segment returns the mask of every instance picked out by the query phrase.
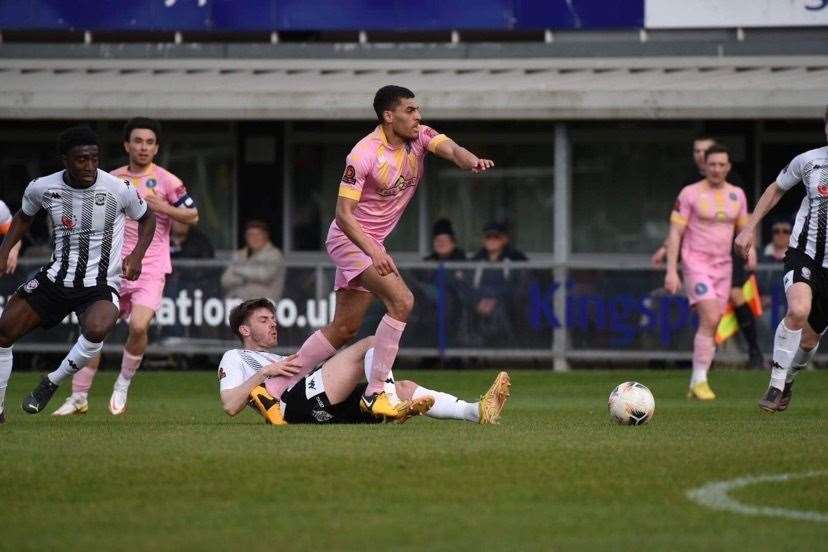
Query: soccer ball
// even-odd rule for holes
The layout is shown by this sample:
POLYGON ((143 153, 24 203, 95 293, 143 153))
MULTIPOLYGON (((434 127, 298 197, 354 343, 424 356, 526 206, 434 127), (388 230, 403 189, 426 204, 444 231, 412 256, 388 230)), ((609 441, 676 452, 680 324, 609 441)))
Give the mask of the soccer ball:
POLYGON ((626 425, 642 425, 648 422, 654 413, 655 407, 654 397, 648 388, 639 382, 624 382, 616 387, 609 396, 608 407, 610 417, 619 424, 626 425))

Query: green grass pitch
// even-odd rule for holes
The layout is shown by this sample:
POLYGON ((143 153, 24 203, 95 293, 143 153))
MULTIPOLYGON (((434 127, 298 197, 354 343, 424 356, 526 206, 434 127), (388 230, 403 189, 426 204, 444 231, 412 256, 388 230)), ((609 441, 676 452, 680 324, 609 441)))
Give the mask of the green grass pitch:
MULTIPOLYGON (((767 373, 714 371, 710 382, 720 398, 710 405, 685 400, 686 371, 583 371, 561 374, 544 371, 513 372, 513 392, 500 426, 477 426, 465 422, 416 419, 402 426, 265 426, 251 410, 230 419, 219 408, 215 373, 141 372, 133 385, 128 413, 115 419, 105 409, 115 373, 101 373, 90 399, 90 414, 61 419, 49 416, 68 392, 60 390, 46 412, 32 417, 19 410, 20 399, 37 383, 35 373, 13 374, 7 399, 9 422, 0 428, 0 549, 7 550, 572 550, 824 550, 828 543, 828 523, 753 516, 707 509, 688 500, 686 491, 709 482, 746 476, 828 470, 828 371, 801 374, 790 410, 777 415, 761 414, 756 405, 767 383, 767 373), (611 424, 605 407, 608 394, 617 383, 634 379, 649 386, 657 399, 653 422, 640 428, 611 424)), ((744 504, 828 513, 828 473, 815 478, 741 488, 730 495, 744 504)), ((427 386, 471 399, 487 388, 495 371, 400 373, 427 386)))

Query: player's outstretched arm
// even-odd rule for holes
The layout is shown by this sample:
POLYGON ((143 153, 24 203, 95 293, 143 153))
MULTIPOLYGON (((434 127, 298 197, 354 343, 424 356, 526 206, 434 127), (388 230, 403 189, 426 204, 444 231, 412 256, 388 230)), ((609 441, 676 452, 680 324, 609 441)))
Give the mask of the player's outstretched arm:
POLYGON ((493 160, 479 158, 468 150, 460 146, 451 139, 447 139, 440 143, 434 151, 436 155, 452 162, 458 167, 464 170, 469 170, 475 173, 483 172, 494 166, 493 160))
POLYGON ((754 246, 756 228, 764 217, 779 201, 785 192, 775 181, 764 191, 748 221, 735 240, 735 247, 738 253, 747 259, 750 251, 754 246))
POLYGON ((6 273, 9 266, 9 256, 11 251, 15 248, 19 251, 19 243, 32 224, 34 217, 28 215, 21 210, 16 213, 12 220, 10 229, 4 237, 2 244, 0 244, 0 274, 6 273))
POLYGON ((298 373, 301 367, 296 360, 298 355, 294 354, 275 363, 267 365, 247 379, 239 386, 221 391, 220 394, 223 410, 230 416, 234 416, 243 410, 247 403, 251 391, 256 387, 263 384, 267 377, 290 377, 298 373))

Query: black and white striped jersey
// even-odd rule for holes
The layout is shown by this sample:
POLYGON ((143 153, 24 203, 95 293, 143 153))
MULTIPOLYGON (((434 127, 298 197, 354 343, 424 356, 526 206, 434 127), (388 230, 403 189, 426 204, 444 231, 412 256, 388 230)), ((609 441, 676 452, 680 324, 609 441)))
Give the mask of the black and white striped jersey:
POLYGON ((95 183, 87 188, 75 188, 65 183, 63 171, 36 179, 27 186, 22 201, 22 211, 32 217, 42 209, 46 210, 53 226, 53 254, 51 263, 45 268, 47 277, 56 284, 68 287, 90 287, 107 284, 120 290, 122 264, 121 253, 126 215, 136 220, 144 216, 148 207, 128 181, 122 180, 98 169, 95 183))
POLYGON ((794 158, 780 173, 776 180, 778 186, 783 190, 788 190, 800 182, 804 184, 806 192, 797 214, 790 240, 789 246, 805 253, 819 265, 828 268, 828 255, 826 251, 826 232, 828 228, 828 146, 805 152, 794 158))

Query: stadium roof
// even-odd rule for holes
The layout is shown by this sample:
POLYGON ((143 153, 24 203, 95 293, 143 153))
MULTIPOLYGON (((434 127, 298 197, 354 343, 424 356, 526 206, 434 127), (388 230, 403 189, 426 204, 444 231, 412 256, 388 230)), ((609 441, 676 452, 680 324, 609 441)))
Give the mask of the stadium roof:
POLYGON ((828 55, 781 56, 699 57, 627 57, 455 59, 252 59, 206 58, 192 59, 0 58, 0 117, 10 119, 53 118, 122 118, 139 113, 163 118, 184 119, 363 119, 373 118, 369 99, 380 85, 395 83, 413 88, 432 119, 523 119, 810 118, 823 114, 828 97, 828 55))

